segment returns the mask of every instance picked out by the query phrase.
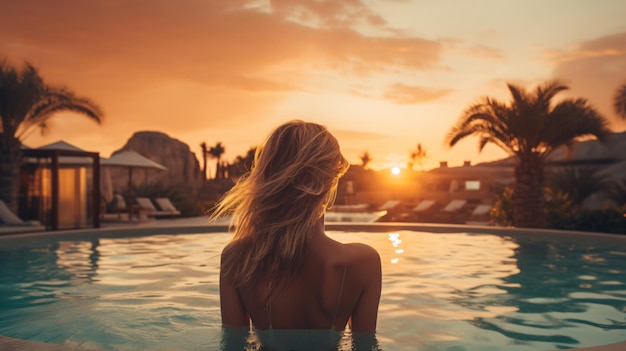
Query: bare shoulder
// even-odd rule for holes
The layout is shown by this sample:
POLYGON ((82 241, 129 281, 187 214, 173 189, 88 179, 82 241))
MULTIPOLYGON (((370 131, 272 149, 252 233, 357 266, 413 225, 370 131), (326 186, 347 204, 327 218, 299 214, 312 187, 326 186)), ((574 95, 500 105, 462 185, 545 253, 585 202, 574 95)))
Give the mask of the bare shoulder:
POLYGON ((378 252, 372 247, 368 245, 360 243, 351 243, 346 245, 347 251, 349 254, 349 263, 362 267, 372 268, 372 266, 380 266, 380 256, 378 252))
POLYGON ((378 252, 372 247, 366 244, 360 243, 349 243, 345 244, 348 249, 351 253, 357 257, 365 259, 368 258, 372 258, 379 257, 378 252))

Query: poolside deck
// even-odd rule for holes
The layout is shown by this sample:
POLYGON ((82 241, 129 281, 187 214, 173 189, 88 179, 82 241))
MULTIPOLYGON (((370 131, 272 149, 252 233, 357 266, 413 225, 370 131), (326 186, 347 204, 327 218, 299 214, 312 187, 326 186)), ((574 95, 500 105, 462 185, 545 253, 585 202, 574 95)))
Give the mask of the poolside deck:
POLYGON ((126 219, 111 221, 105 221, 101 222, 100 228, 83 228, 53 231, 46 231, 44 226, 26 226, 0 225, 0 235, 31 234, 50 233, 72 231, 82 231, 86 230, 93 231, 112 229, 127 229, 148 228, 181 227, 179 228, 206 226, 213 224, 222 225, 228 225, 228 220, 223 220, 215 222, 211 222, 208 216, 200 216, 198 217, 176 218, 151 219, 140 221, 135 220, 131 221, 126 219))

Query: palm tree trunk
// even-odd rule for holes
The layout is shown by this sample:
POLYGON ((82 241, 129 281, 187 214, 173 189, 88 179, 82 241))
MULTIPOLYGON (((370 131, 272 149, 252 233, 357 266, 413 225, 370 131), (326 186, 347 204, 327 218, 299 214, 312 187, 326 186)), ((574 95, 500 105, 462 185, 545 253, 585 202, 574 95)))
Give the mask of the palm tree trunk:
POLYGON ((0 200, 4 201, 10 210, 17 214, 18 210, 19 175, 22 158, 22 154, 20 148, 21 144, 18 140, 7 135, 0 134, 0 200))
POLYGON ((206 143, 203 142, 201 145, 202 155, 203 164, 202 168, 202 172, 203 176, 202 181, 203 185, 206 184, 207 178, 207 150, 206 143))
POLYGON ((217 157, 216 166, 216 170, 215 179, 218 180, 220 179, 221 171, 221 160, 219 156, 217 157))
POLYGON ((514 208, 514 223, 516 227, 539 228, 546 228, 545 209, 545 203, 543 178, 543 163, 536 154, 532 156, 521 159, 515 171, 515 194, 513 202, 514 208))

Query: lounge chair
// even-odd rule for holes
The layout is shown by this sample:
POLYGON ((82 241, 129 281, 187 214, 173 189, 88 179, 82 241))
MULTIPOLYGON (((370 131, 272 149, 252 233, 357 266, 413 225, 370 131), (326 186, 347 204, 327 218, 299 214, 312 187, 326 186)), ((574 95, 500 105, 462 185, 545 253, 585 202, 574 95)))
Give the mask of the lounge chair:
POLYGON ((127 211, 128 209, 126 202, 124 198, 121 194, 115 194, 114 196, 113 203, 113 207, 118 216, 118 218, 121 218, 122 213, 127 211))
POLYGON ((160 210, 155 207, 153 202, 148 198, 143 197, 139 197, 135 199, 137 203, 139 208, 144 210, 147 211, 147 216, 150 217, 157 217, 170 216, 172 212, 168 211, 164 211, 160 210))
POLYGON ((400 201, 398 200, 390 200, 386 202, 377 209, 382 210, 390 210, 395 208, 399 205, 400 201))
MULTIPOLYGON (((462 223, 466 220, 460 215, 463 211, 464 213, 463 209, 467 202, 467 200, 461 200, 457 199, 449 202, 441 211, 438 217, 440 217, 439 220, 446 223, 462 223)), ((463 217, 467 217, 466 213, 463 217)))
POLYGON ((423 200, 412 210, 415 212, 424 212, 429 210, 433 207, 436 202, 435 200, 423 200))
POLYGON ((411 221, 422 222, 431 222, 435 219, 433 217, 435 209, 436 201, 431 199, 426 199, 419 202, 411 211, 406 214, 406 219, 411 221))
POLYGON ((171 202, 168 198, 156 198, 155 200, 157 204, 160 208, 162 213, 163 212, 167 212, 171 217, 177 216, 181 214, 171 202))
POLYGON ((152 201, 148 198, 143 197, 139 197, 135 199, 139 207, 148 211, 147 215, 150 217, 172 217, 180 215, 180 211, 175 208, 167 198, 159 198, 155 200, 160 209, 157 209, 152 201))
POLYGON ((152 202, 149 198, 141 197, 139 197, 135 199, 139 207, 149 211, 152 212, 156 212, 158 211, 152 202))
POLYGON ((466 222, 466 224, 475 225, 489 225, 490 221, 489 214, 493 206, 489 204, 480 204, 475 207, 470 216, 466 222))
POLYGON ((14 214, 2 200, 0 200, 0 233, 12 233, 34 231, 42 231, 46 229, 39 221, 35 220, 30 220, 24 221, 14 214))
POLYGON ((453 213, 458 211, 468 202, 465 200, 453 200, 445 206, 442 210, 444 212, 453 213))

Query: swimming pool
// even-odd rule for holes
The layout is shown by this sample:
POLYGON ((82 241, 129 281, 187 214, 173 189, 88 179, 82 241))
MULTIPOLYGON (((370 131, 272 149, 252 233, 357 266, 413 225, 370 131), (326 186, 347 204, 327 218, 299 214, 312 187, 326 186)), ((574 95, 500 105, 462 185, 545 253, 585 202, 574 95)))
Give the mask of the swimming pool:
MULTIPOLYGON (((466 227, 435 227, 423 228, 407 225, 329 225, 329 235, 342 242, 365 242, 377 248, 383 261, 383 287, 376 338, 382 350, 436 350, 459 351, 482 350, 548 350, 594 346, 626 340, 626 239, 617 236, 499 230, 503 235, 486 234, 487 229, 466 227)), ((219 252, 230 237, 223 227, 167 228, 129 231, 72 232, 59 235, 31 236, 0 239, 0 336, 48 343, 66 343, 88 349, 115 350, 215 350, 220 348, 221 336, 218 287, 219 252)), ((349 342, 343 342, 342 349, 350 350, 349 342)))

